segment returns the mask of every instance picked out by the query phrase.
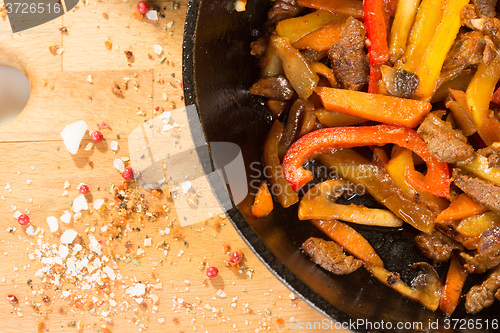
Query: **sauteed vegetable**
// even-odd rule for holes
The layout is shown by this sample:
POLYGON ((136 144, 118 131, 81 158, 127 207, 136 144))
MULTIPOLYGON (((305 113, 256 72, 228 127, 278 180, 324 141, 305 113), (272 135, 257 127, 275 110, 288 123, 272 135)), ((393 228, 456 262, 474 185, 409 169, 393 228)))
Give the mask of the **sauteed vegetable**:
POLYGON ((431 310, 440 310, 451 316, 465 294, 465 310, 475 314, 500 299, 500 104, 500 20, 497 16, 495 0, 272 0, 263 35, 251 44, 251 51, 261 69, 260 78, 250 89, 251 94, 261 96, 274 121, 263 146, 263 160, 268 178, 260 185, 252 211, 257 218, 273 213, 272 197, 285 208, 298 207, 298 219, 306 220, 324 233, 324 239, 310 237, 301 248, 316 263, 335 274, 349 274, 362 266, 385 285, 431 310), (363 224, 383 228, 413 228, 416 232, 415 243, 429 263, 413 263, 421 273, 410 287, 397 274, 384 268, 384 262, 367 240, 348 224, 363 224), (341 195, 347 198, 360 195, 372 196, 384 209, 337 203, 341 195), (483 282, 467 290, 462 290, 470 275, 487 273, 483 282), (430 263, 449 265, 445 276, 441 277, 430 263), (320 164, 322 172, 315 170, 320 164))

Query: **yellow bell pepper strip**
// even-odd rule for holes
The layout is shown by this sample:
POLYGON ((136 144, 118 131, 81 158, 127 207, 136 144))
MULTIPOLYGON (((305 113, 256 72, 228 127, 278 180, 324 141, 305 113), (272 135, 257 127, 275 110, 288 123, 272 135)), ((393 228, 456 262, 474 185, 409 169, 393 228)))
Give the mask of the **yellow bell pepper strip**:
POLYGON ((419 63, 421 62, 425 52, 431 41, 441 20, 442 14, 442 10, 445 0, 422 0, 417 12, 407 43, 406 49, 403 57, 396 62, 395 67, 403 69, 409 72, 415 73, 419 63))
POLYGON ((470 0, 446 0, 441 20, 433 37, 422 58, 415 73, 420 79, 415 95, 423 100, 430 100, 432 97, 436 88, 436 83, 438 79, 447 54, 456 38, 461 25, 461 19, 460 14, 463 7, 468 4, 470 0))
POLYGON ((418 173, 410 168, 404 170, 408 183, 420 190, 439 196, 448 198, 450 191, 450 177, 447 163, 439 162, 431 156, 423 139, 412 129, 400 126, 387 124, 382 124, 374 126, 346 127, 327 128, 314 131, 302 137, 291 146, 283 160, 283 169, 285 177, 292 187, 296 191, 313 179, 311 171, 306 170, 301 166, 315 155, 320 153, 337 149, 363 146, 393 144, 410 149, 425 161, 428 169, 426 175, 421 179, 418 173))
POLYGON ((441 295, 441 284, 439 276, 430 264, 423 262, 413 265, 414 268, 420 268, 423 272, 416 278, 414 280, 412 287, 410 287, 403 282, 397 273, 391 272, 380 266, 376 266, 369 263, 364 263, 364 267, 379 281, 388 287, 413 300, 421 304, 426 308, 434 312, 439 306, 441 295))
POLYGON ((308 49, 318 51, 328 51, 337 41, 344 26, 345 19, 341 23, 331 23, 324 27, 310 33, 304 36, 293 43, 292 42, 292 46, 298 49, 308 49))
POLYGON ((351 16, 355 18, 359 19, 363 18, 363 1, 357 0, 334 0, 336 1, 328 0, 297 0, 297 4, 300 6, 310 8, 326 11, 346 16, 351 16))
POLYGON ((364 206, 352 204, 348 205, 337 204, 334 199, 336 195, 340 196, 340 193, 345 190, 355 193, 355 188, 351 190, 353 184, 343 179, 332 179, 318 184, 309 190, 300 201, 298 212, 298 216, 300 220, 307 220, 311 219, 320 220, 338 220, 366 225, 386 227, 402 227, 403 221, 387 210, 372 208, 368 208, 364 206))
POLYGON ((384 267, 381 259, 366 239, 353 228, 339 221, 335 220, 326 221, 324 220, 311 220, 310 222, 330 238, 355 257, 374 266, 384 267))
POLYGON ((460 220, 476 214, 483 213, 487 211, 483 206, 473 200, 466 194, 462 193, 454 200, 450 204, 448 208, 444 210, 436 217, 435 222, 437 223, 450 222, 456 220, 460 220))
POLYGON ((316 109, 316 116, 319 122, 323 125, 327 127, 334 127, 355 125, 363 123, 367 121, 367 120, 359 117, 353 116, 335 111, 330 111, 323 109, 316 109))
POLYGON ((445 284, 444 284, 440 301, 440 310, 444 312, 447 316, 451 316, 454 311, 459 303, 462 295, 462 290, 468 275, 466 270, 460 261, 457 255, 453 255, 450 263, 446 278, 445 284))
POLYGON ((472 237, 478 237, 487 230, 491 228, 500 224, 500 216, 492 211, 490 211, 477 215, 472 215, 466 218, 462 219, 456 229, 459 233, 465 236, 472 237))
POLYGON ((254 202, 251 208, 251 213, 256 217, 264 217, 268 215, 273 209, 273 201, 272 196, 270 192, 266 183, 262 181, 260 186, 254 199, 254 202))
POLYGON ((286 181, 278 155, 278 145, 283 132, 283 126, 280 121, 275 120, 265 140, 263 148, 263 157, 264 167, 273 193, 279 203, 285 208, 286 208, 298 202, 299 200, 297 193, 291 188, 290 184, 286 181))
POLYGON ((471 112, 473 120, 478 128, 481 127, 489 116, 489 105, 491 100, 497 83, 500 78, 500 57, 495 57, 488 66, 482 62, 479 64, 476 73, 473 77, 466 91, 467 103, 471 112))
POLYGON ((439 212, 446 208, 448 204, 447 200, 435 196, 423 191, 417 190, 409 184, 404 174, 401 170, 405 170, 408 168, 414 170, 413 154, 411 150, 394 146, 390 161, 386 165, 387 172, 388 172, 395 184, 411 197, 417 197, 429 206, 431 210, 439 212))
POLYGON ((319 78, 317 74, 312 69, 309 63, 299 51, 291 46, 289 40, 285 37, 275 36, 271 36, 271 42, 276 48, 278 57, 281 59, 284 72, 290 83, 299 96, 305 99, 309 98, 312 94, 317 85, 319 78))
POLYGON ((291 44, 310 33, 323 27, 333 22, 339 23, 345 21, 346 18, 340 15, 318 10, 318 11, 301 16, 288 19, 279 22, 276 27, 276 33, 280 36, 288 38, 291 44))
POLYGON ((379 163, 370 161, 365 158, 351 149, 342 149, 330 154, 323 154, 315 157, 321 164, 327 167, 332 174, 346 179, 353 183, 364 187, 367 192, 377 201, 386 207, 401 219, 419 230, 427 233, 432 232, 436 215, 423 201, 416 201, 414 197, 408 195, 398 187, 394 183, 383 165, 379 163))
POLYGON ((390 60, 393 64, 405 53, 407 42, 417 11, 420 0, 400 0, 397 6, 396 13, 391 28, 389 39, 390 60))
POLYGON ((471 163, 460 167, 462 169, 471 173, 484 179, 500 185, 500 168, 492 167, 490 168, 486 157, 481 155, 477 154, 474 158, 471 163))
POLYGON ((325 108, 330 111, 336 111, 366 119, 384 123, 389 123, 401 125, 413 128, 417 126, 423 118, 432 108, 432 104, 422 101, 414 100, 385 95, 368 93, 358 91, 321 87, 317 87, 316 92, 320 97, 325 108))

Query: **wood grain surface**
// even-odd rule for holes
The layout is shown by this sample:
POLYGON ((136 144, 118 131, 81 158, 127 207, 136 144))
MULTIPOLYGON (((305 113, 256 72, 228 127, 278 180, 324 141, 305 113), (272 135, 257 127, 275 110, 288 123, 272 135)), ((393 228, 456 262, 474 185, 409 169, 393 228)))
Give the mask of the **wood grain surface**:
MULTIPOLYGON (((327 319, 300 299, 291 299, 290 292, 250 251, 228 220, 218 217, 189 227, 179 228, 182 237, 178 239, 158 233, 168 225, 176 227, 178 222, 164 217, 155 222, 131 221, 132 227, 141 227, 140 231, 114 243, 117 251, 125 250, 124 243, 129 238, 134 244, 141 244, 146 236, 153 238, 153 244, 168 242, 170 247, 167 254, 152 247, 141 256, 141 265, 118 263, 125 281, 112 285, 112 295, 101 292, 95 295, 103 305, 90 311, 73 306, 71 299, 60 294, 62 289, 74 295, 97 292, 73 290, 70 282, 57 290, 34 275, 41 266, 40 261, 29 258, 35 252, 37 237, 26 235, 26 228, 19 225, 13 215, 15 211, 28 212, 33 226, 46 229, 44 241, 57 245, 61 232, 69 226, 60 223, 60 231, 51 236, 46 221, 47 216, 59 216, 70 207, 69 202, 78 195, 78 184, 85 183, 91 188, 91 198, 109 198, 109 185, 122 183, 121 175, 113 167, 114 158, 128 156, 127 138, 129 133, 146 120, 152 118, 156 107, 166 111, 183 106, 181 82, 182 37, 187 0, 178 0, 179 8, 175 10, 172 1, 151 1, 164 15, 159 21, 139 20, 133 16, 137 1, 110 0, 102 1, 89 0, 80 2, 74 10, 55 20, 13 35, 7 20, 0 19, 0 64, 20 68, 30 78, 31 96, 23 112, 13 121, 0 127, 0 317, 0 332, 34 332, 37 324, 44 320, 43 332, 75 332, 74 322, 83 322, 82 332, 96 332, 107 327, 113 332, 223 332, 296 331, 290 324, 291 317, 300 322, 319 322, 327 319), (59 133, 67 124, 84 119, 91 129, 97 129, 96 123, 107 121, 111 128, 102 130, 105 140, 87 152, 83 149, 91 139, 86 135, 77 154, 73 156, 65 149, 59 133), (162 282, 162 288, 150 291, 160 297, 156 303, 147 298, 140 307, 124 292, 135 280, 151 283, 162 282), (224 265, 228 257, 224 247, 227 243, 232 250, 241 249, 245 257, 241 270, 232 270, 224 265), (203 260, 219 268, 219 277, 209 280, 200 266, 203 260), (111 94, 112 82, 117 82, 123 89, 124 99, 111 94), (126 310, 108 305, 110 299, 135 305, 126 310), (11 306, 7 300, 7 294, 14 294, 19 300, 19 305, 11 306), (58 45, 63 54, 51 54, 49 45, 58 45), (163 54, 159 56, 152 50, 155 43, 162 46, 163 54), (133 51, 134 62, 127 61, 123 51, 133 51), (42 294, 50 295, 52 299, 48 306, 42 302, 42 294), (118 141, 119 151, 112 152, 109 142, 118 141), (70 185, 67 196, 62 195, 66 180, 70 185), (112 42, 112 50, 105 49, 105 41, 112 42), (124 89, 124 78, 129 78, 128 90, 124 89), (221 289, 227 297, 215 295, 221 289), (66 26, 67 34, 59 31, 66 26), (87 81, 90 74, 93 84, 87 81)), ((70 226, 81 232, 101 222, 87 215, 81 224, 70 226)), ((165 205, 172 206, 171 200, 163 198, 165 205)))

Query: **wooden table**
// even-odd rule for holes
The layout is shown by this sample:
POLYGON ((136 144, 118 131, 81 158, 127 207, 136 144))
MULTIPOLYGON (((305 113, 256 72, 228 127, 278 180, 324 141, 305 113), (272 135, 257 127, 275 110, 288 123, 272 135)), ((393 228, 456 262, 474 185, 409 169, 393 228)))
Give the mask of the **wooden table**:
MULTIPOLYGON (((110 0, 104 1, 84 0, 71 12, 53 21, 20 33, 12 34, 8 22, 0 19, 0 63, 18 68, 25 72, 31 82, 31 96, 27 106, 15 120, 0 127, 0 234, 0 296, 1 332, 33 332, 37 323, 44 320, 46 332, 76 332, 73 321, 84 323, 83 332, 95 332, 106 326, 114 332, 135 332, 147 329, 151 332, 221 332, 294 331, 290 325, 292 316, 299 322, 319 322, 327 319, 299 299, 291 299, 291 291, 281 284, 250 251, 228 220, 217 217, 209 221, 180 229, 183 238, 176 240, 170 235, 160 235, 158 231, 171 223, 164 218, 152 223, 141 223, 142 230, 134 236, 140 241, 148 234, 155 244, 165 240, 171 245, 166 257, 163 251, 147 250, 140 266, 120 263, 120 270, 128 282, 112 288, 114 299, 134 301, 123 293, 132 278, 153 283, 162 282, 162 288, 151 291, 160 297, 156 305, 148 299, 142 307, 135 306, 126 311, 106 305, 92 313, 69 305, 71 301, 33 275, 41 266, 40 262, 29 258, 36 247, 36 238, 28 235, 13 217, 14 211, 29 212, 33 226, 45 228, 45 241, 57 244, 60 231, 51 236, 46 221, 47 216, 60 216, 78 194, 78 184, 84 182, 90 187, 93 198, 107 198, 109 185, 122 183, 121 175, 113 167, 113 159, 128 155, 127 135, 145 120, 154 117, 154 109, 168 110, 183 106, 181 48, 187 0, 178 0, 179 8, 175 10, 172 1, 150 1, 165 14, 159 21, 139 20, 133 16, 137 1, 110 0), (107 121, 112 129, 103 129, 105 141, 88 151, 83 150, 90 140, 87 133, 77 154, 73 156, 65 149, 59 134, 65 126, 78 120, 85 120, 92 130, 97 129, 96 123, 107 121), (225 244, 244 253, 243 269, 251 269, 253 273, 233 271, 223 264, 229 258, 223 248, 225 244), (203 260, 219 268, 219 277, 209 280, 199 267, 203 260), (111 93, 112 82, 121 84, 124 98, 119 98, 111 93), (6 299, 7 294, 15 294, 20 301, 15 310, 6 299), (110 150, 109 143, 114 140, 118 141, 119 149, 116 153, 110 150), (44 305, 41 299, 43 293, 53 297, 49 305, 44 305), (155 43, 162 46, 163 54, 159 56, 152 50, 155 43), (133 51, 134 61, 129 62, 123 52, 133 51), (59 53, 51 54, 49 45, 59 45, 59 53), (70 185, 67 196, 62 195, 66 180, 70 185), (40 305, 38 315, 34 314, 32 303, 40 305), (220 288, 228 296, 222 297, 215 295, 220 288), (130 78, 128 89, 124 90, 124 78, 130 78), (105 47, 106 40, 112 43, 111 51, 105 47), (66 33, 59 31, 63 26, 67 29, 66 33), (278 317, 285 323, 278 325, 278 317), (9 233, 8 227, 17 228, 9 233), (93 83, 87 81, 90 74, 93 83)), ((98 299, 106 303, 110 296, 99 294, 98 299)), ((88 228, 88 224, 72 227, 78 229, 88 228)), ((69 227, 60 223, 62 230, 69 227)), ((117 249, 124 246, 118 241, 117 249)))

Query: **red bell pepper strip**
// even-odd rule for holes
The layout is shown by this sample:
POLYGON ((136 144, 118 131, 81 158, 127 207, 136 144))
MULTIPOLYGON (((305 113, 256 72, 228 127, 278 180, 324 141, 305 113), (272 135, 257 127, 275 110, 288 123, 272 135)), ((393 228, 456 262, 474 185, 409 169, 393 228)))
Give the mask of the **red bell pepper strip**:
POLYGON ((419 173, 411 168, 405 168, 405 176, 409 184, 418 189, 437 196, 449 198, 450 194, 450 175, 447 163, 439 162, 431 156, 423 139, 412 129, 398 125, 382 124, 377 126, 344 127, 326 128, 309 133, 298 140, 291 146, 283 160, 283 170, 285 177, 292 187, 296 191, 313 179, 311 171, 305 170, 302 165, 315 155, 342 148, 347 148, 371 145, 376 145, 380 146, 392 143, 410 150, 420 156, 427 166, 427 171, 423 179, 419 177, 419 173))
POLYGON ((381 78, 380 65, 387 63, 390 56, 387 39, 387 29, 388 13, 385 8, 384 0, 364 0, 364 20, 367 36, 370 42, 369 49, 370 71, 369 87, 368 91, 372 93, 378 93, 378 82, 381 78))
POLYGON ((498 105, 500 105, 500 87, 497 89, 496 90, 492 96, 491 101, 492 102, 498 105))

